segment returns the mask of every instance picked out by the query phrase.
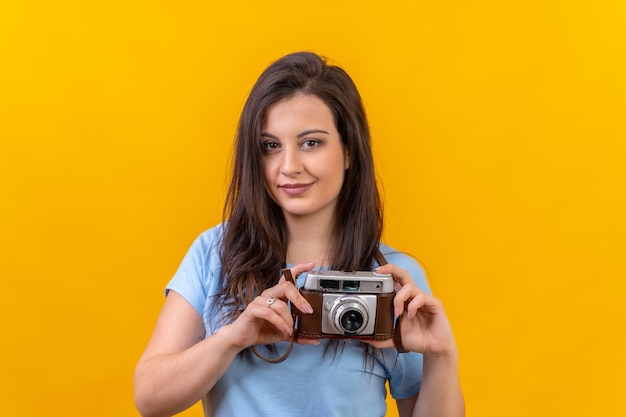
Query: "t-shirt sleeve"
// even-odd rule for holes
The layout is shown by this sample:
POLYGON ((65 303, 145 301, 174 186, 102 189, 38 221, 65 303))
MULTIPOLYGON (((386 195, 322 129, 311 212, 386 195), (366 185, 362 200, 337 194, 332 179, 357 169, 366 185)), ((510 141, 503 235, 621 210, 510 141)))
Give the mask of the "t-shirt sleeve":
POLYGON ((421 387, 423 368, 423 355, 415 352, 401 353, 396 353, 397 357, 395 366, 389 377, 389 385, 390 393, 394 399, 405 399, 419 393, 421 387))
POLYGON ((205 308, 205 304, 208 296, 210 283, 214 283, 212 276, 214 272, 211 263, 214 263, 218 257, 217 241, 221 235, 221 230, 214 228, 208 230, 200 235, 193 243, 186 254, 173 277, 166 287, 166 295, 172 290, 178 293, 190 303, 198 313, 202 317, 205 308))

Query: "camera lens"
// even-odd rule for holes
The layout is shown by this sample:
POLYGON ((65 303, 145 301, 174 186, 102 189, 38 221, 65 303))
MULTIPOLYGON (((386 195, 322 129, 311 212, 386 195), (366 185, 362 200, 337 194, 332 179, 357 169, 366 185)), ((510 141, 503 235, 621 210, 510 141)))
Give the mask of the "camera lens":
POLYGON ((360 329, 363 324, 363 315, 359 311, 353 310, 349 310, 342 314, 340 318, 340 322, 343 329, 348 333, 354 333, 360 329))
POLYGON ((368 308, 358 297, 350 296, 344 296, 335 300, 329 312, 329 319, 333 322, 338 334, 351 335, 355 335, 359 334, 366 328, 369 319, 368 308))

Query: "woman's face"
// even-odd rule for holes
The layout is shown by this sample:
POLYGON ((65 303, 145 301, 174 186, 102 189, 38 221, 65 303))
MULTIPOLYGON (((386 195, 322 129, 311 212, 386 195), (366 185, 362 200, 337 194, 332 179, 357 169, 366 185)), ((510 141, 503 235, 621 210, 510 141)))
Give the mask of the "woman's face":
POLYGON ((319 222, 332 221, 337 201, 344 179, 345 171, 348 167, 348 159, 329 108, 318 96, 298 94, 271 105, 267 110, 262 130, 264 178, 267 189, 273 199, 282 209, 287 219, 293 219, 313 216, 319 222))

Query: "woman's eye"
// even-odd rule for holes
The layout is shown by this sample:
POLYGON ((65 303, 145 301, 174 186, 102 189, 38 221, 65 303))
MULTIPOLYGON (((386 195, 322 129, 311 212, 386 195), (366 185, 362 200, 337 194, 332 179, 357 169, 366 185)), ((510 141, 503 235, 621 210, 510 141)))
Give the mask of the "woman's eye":
POLYGON ((278 149, 279 149, 280 145, 276 142, 265 142, 264 144, 263 142, 263 147, 266 152, 272 151, 278 149))
POLYGON ((319 146, 321 141, 312 139, 308 139, 304 141, 303 140, 302 146, 307 149, 313 149, 319 146))

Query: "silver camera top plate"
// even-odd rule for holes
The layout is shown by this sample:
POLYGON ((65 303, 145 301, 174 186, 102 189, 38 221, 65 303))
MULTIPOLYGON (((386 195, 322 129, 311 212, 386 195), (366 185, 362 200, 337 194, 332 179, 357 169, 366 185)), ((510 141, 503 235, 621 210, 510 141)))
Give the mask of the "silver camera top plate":
POLYGON ((367 271, 356 271, 352 272, 336 271, 331 270, 329 271, 312 271, 307 274, 303 287, 304 290, 323 292, 332 292, 362 294, 385 294, 394 292, 394 282, 391 274, 379 274, 375 272, 367 271))

